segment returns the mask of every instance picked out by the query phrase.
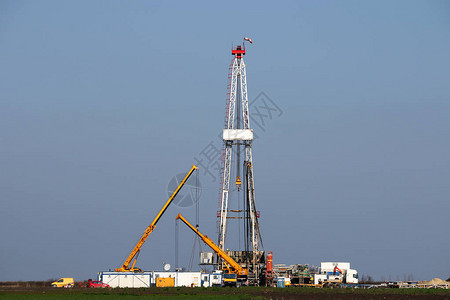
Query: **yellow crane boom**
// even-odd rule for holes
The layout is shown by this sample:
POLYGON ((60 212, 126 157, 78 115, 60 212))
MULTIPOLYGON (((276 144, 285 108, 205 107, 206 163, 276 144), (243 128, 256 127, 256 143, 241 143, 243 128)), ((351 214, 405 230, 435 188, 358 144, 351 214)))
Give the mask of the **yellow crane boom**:
POLYGON ((192 164, 192 168, 190 170, 167 201, 163 207, 153 221, 147 228, 144 232, 142 236, 132 251, 121 267, 114 270, 117 272, 141 272, 141 269, 134 267, 139 253, 142 246, 145 242, 147 238, 152 232, 155 228, 157 223, 181 189, 194 171, 199 168, 192 164), (133 261, 131 268, 129 266, 132 261, 133 261))
POLYGON ((248 275, 248 270, 242 267, 232 258, 224 251, 218 246, 208 237, 199 232, 199 230, 189 223, 180 213, 176 218, 181 220, 193 231, 214 251, 218 254, 217 255, 225 261, 229 272, 234 273, 240 276, 248 275))

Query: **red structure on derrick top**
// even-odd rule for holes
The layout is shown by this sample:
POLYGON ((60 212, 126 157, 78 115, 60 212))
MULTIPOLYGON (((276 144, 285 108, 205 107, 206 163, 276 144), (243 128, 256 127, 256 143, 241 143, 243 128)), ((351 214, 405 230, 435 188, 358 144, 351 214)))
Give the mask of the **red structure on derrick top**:
POLYGON ((241 45, 239 45, 235 48, 232 48, 232 55, 235 55, 236 58, 242 58, 242 55, 245 55, 245 44, 243 50, 241 45))
POLYGON ((232 55, 236 56, 234 57, 237 58, 242 58, 243 55, 245 55, 245 41, 250 42, 252 45, 253 43, 253 42, 250 38, 246 37, 243 40, 243 49, 241 45, 239 45, 235 48, 232 47, 232 55))

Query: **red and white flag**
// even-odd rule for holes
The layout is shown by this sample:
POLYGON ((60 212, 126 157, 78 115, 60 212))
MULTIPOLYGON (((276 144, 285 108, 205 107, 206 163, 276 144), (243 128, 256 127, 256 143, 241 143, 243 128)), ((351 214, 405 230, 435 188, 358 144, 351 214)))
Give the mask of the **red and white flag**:
POLYGON ((253 43, 253 42, 250 38, 246 37, 245 36, 244 41, 247 41, 251 43, 252 45, 253 43))

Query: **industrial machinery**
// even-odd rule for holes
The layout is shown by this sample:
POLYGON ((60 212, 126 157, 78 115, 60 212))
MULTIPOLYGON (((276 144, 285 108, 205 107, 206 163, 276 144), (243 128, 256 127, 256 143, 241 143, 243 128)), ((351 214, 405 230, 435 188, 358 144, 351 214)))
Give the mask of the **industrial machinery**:
POLYGON ((308 264, 302 265, 303 264, 298 264, 293 266, 290 280, 292 285, 294 286, 298 285, 299 286, 307 286, 313 284, 313 274, 308 264))
POLYGON ((240 44, 232 50, 233 60, 230 69, 228 91, 228 96, 226 104, 225 127, 223 131, 223 141, 224 147, 219 206, 220 210, 217 215, 220 219, 218 230, 218 245, 224 252, 225 248, 227 225, 227 219, 244 219, 245 223, 244 236, 245 248, 241 256, 245 258, 245 265, 249 272, 248 280, 250 285, 258 285, 266 283, 261 279, 265 277, 265 264, 260 262, 264 255, 258 221, 259 214, 255 206, 255 200, 252 151, 253 131, 250 126, 250 118, 247 88, 246 67, 243 57, 246 52, 245 41, 253 43, 250 38, 244 38, 243 48, 240 44), (236 167, 235 172, 236 178, 235 183, 237 193, 242 192, 244 201, 244 209, 240 209, 238 202, 237 209, 233 208, 229 203, 230 194, 233 190, 230 186, 232 171, 232 154, 235 148, 236 167), (244 147, 244 157, 241 161, 241 147, 244 147), (241 190, 242 178, 247 182, 241 190), (244 170, 241 170, 241 162, 244 162, 244 170))
POLYGON ((135 264, 139 254, 142 246, 145 242, 148 237, 153 231, 155 228, 157 223, 172 202, 185 183, 196 169, 199 168, 192 164, 192 167, 173 193, 150 225, 149 225, 136 245, 121 267, 114 270, 117 272, 142 272, 142 270, 135 267, 135 264), (130 268, 130 264, 133 260, 133 262, 130 268))
POLYGON ((240 286, 243 282, 247 280, 248 274, 248 270, 244 268, 239 264, 224 251, 219 247, 208 237, 199 232, 198 228, 197 228, 192 225, 180 214, 177 215, 176 220, 180 219, 195 233, 202 239, 204 243, 208 245, 224 262, 226 268, 223 275, 224 285, 236 286, 240 286))
POLYGON ((266 286, 273 286, 273 252, 271 251, 270 250, 267 256, 266 276, 266 286))
POLYGON ((358 274, 356 269, 350 269, 350 262, 322 262, 319 274, 314 274, 314 284, 323 284, 323 287, 328 287, 332 288, 337 287, 350 287, 354 285, 358 284, 358 274))

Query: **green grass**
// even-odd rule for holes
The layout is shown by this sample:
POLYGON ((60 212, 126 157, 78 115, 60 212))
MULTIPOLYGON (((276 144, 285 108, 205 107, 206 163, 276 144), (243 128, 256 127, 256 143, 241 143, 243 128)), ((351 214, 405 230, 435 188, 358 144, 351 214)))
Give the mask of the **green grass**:
POLYGON ((430 296, 434 299, 450 299, 450 290, 434 289, 342 289, 286 288, 245 287, 237 288, 194 288, 176 287, 174 288, 149 288, 127 289, 83 289, 79 288, 69 289, 43 288, 7 289, 0 290, 0 299, 22 299, 26 300, 53 299, 87 299, 91 300, 116 299, 122 300, 133 299, 216 299, 273 299, 282 298, 295 299, 299 298, 328 299, 337 298, 362 299, 366 297, 380 299, 387 295, 394 298, 397 296, 403 299, 419 299, 426 296, 428 300, 430 296))
MULTIPOLYGON (((135 299, 143 299, 141 298, 150 299, 185 299, 215 299, 219 300, 226 299, 230 299, 229 295, 141 295, 119 294, 106 294, 102 295, 94 294, 83 294, 61 295, 51 295, 27 294, 23 295, 11 294, 8 295, 0 294, 0 299, 20 299, 27 300, 34 299, 32 300, 59 299, 75 300, 82 299, 98 300, 111 299, 118 299, 122 300, 135 299)), ((234 295, 230 298, 236 299, 247 299, 252 297, 249 295, 234 295)))

